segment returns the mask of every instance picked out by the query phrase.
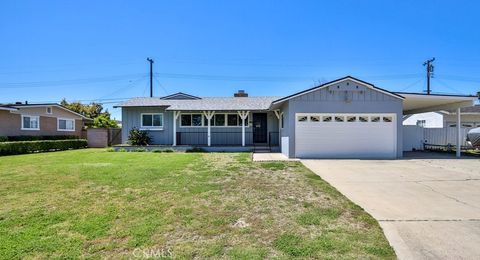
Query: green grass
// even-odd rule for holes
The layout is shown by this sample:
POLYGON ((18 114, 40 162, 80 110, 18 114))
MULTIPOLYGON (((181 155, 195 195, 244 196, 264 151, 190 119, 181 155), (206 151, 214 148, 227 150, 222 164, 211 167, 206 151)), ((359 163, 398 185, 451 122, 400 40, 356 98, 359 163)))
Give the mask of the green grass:
POLYGON ((82 150, 0 157, 0 258, 116 258, 133 259, 135 253, 169 252, 165 256, 176 259, 201 258, 261 259, 268 258, 288 259, 297 258, 396 258, 375 220, 298 162, 277 162, 253 163, 248 153, 132 153, 111 152, 101 149, 82 150))

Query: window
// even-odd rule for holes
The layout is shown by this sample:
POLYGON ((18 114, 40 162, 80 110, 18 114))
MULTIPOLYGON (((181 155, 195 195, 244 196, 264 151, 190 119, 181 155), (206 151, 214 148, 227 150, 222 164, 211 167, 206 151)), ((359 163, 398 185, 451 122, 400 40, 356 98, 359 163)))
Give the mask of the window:
POLYGON ((469 128, 475 127, 474 126, 474 124, 472 123, 464 123, 463 122, 462 127, 469 128))
POLYGON ((181 126, 191 126, 192 124, 192 115, 188 114, 182 114, 181 117, 181 126))
POLYGON ((161 113, 146 113, 141 115, 141 126, 145 128, 163 128, 163 114, 161 113))
POLYGON ((282 112, 281 117, 281 127, 283 130, 284 126, 284 116, 282 112))
POLYGON ((421 127, 425 127, 426 123, 426 120, 417 120, 417 121, 416 125, 421 127))
POLYGON ((322 119, 323 122, 331 122, 332 121, 332 117, 330 116, 324 116, 322 119))
POLYGON ((383 122, 388 122, 388 123, 392 122, 393 118, 392 120, 392 117, 383 117, 383 122))
POLYGON ((215 114, 213 118, 213 125, 216 126, 225 126, 225 114, 215 114))
POLYGON ((46 114, 52 114, 52 107, 46 107, 46 114))
POLYGON ((350 122, 356 122, 356 116, 347 116, 347 120, 345 121, 350 122))
POLYGON ((235 114, 228 114, 227 117, 227 125, 230 126, 238 126, 239 124, 239 116, 235 114))
POLYGON ((307 116, 299 116, 298 118, 298 122, 306 122, 307 120, 307 116))
POLYGON ((342 116, 335 116, 335 122, 344 122, 344 117, 342 116))
POLYGON ((378 116, 372 116, 371 118, 371 122, 380 122, 380 117, 378 116))
POLYGON ((59 118, 57 121, 57 130, 60 131, 75 131, 75 120, 71 119, 63 119, 59 118))
MULTIPOLYGON (((199 127, 203 126, 202 123, 203 114, 182 114, 181 117, 181 121, 180 119, 181 126, 185 127, 196 126, 194 127, 199 127)), ((205 120, 205 125, 209 124, 206 121, 205 120)))
POLYGON ((359 122, 368 122, 368 117, 366 116, 359 116, 358 120, 359 118, 359 122))
POLYGON ((320 117, 318 116, 311 116, 310 119, 311 122, 319 122, 320 121, 320 117))
POLYGON ((39 121, 39 116, 26 116, 22 115, 22 122, 21 129, 24 130, 40 130, 39 121))
POLYGON ((192 117, 192 126, 202 126, 202 114, 193 114, 191 115, 192 117))

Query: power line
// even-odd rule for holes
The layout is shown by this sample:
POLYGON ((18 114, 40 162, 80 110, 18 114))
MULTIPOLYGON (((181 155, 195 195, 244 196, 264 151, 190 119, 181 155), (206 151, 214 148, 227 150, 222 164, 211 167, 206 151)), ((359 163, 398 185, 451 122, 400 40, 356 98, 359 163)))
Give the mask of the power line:
POLYGON ((0 83, 1 88, 39 88, 55 86, 63 86, 70 85, 87 84, 105 82, 119 81, 135 77, 146 75, 145 73, 137 73, 135 74, 129 74, 112 76, 104 77, 84 78, 76 79, 56 80, 52 81, 45 81, 23 82, 12 82, 0 83))

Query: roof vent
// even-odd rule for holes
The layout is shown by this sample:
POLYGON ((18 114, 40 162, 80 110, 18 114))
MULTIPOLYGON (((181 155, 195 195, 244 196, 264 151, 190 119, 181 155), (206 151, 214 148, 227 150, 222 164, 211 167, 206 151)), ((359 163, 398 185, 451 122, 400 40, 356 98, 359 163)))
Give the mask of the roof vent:
POLYGON ((236 93, 234 93, 234 97, 248 97, 248 93, 245 92, 245 90, 238 90, 238 92, 236 93))
POLYGON ((19 105, 24 104, 22 102, 18 101, 14 103, 17 105, 19 105))

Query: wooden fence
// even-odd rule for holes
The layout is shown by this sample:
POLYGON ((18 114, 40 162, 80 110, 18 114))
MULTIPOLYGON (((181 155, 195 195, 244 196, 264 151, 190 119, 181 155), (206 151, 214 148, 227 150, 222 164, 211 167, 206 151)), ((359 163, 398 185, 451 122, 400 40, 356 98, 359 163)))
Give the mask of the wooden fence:
POLYGON ((121 143, 121 129, 113 128, 88 128, 87 133, 88 147, 94 147, 99 148, 106 147, 121 143))

